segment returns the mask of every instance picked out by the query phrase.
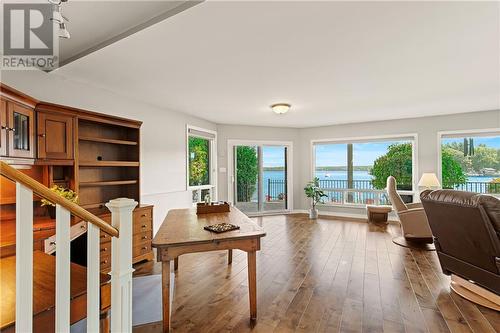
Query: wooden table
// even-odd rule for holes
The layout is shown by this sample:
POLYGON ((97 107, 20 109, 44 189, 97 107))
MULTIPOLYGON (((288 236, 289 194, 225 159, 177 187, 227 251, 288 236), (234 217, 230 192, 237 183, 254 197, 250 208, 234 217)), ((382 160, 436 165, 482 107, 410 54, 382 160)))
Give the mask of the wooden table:
POLYGON ((177 267, 178 257, 183 254, 208 251, 229 250, 229 260, 231 264, 232 250, 237 249, 247 252, 249 289, 250 319, 256 319, 257 314, 256 291, 256 251, 260 250, 260 238, 264 236, 266 232, 235 207, 231 207, 231 211, 227 213, 197 214, 195 209, 182 209, 170 210, 162 225, 153 240, 152 246, 157 249, 157 260, 162 262, 162 286, 163 308, 163 331, 168 333, 170 328, 171 286, 171 274, 170 263, 173 259, 177 267), (240 226, 241 229, 218 234, 204 230, 204 226, 220 223, 228 223, 240 226))

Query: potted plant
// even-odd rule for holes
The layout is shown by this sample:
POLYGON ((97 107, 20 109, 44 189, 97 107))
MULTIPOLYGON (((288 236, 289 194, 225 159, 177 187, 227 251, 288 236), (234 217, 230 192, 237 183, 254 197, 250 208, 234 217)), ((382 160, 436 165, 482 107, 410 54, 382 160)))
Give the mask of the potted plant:
POLYGON ((312 219, 316 219, 318 215, 318 210, 317 212, 316 205, 319 203, 323 203, 322 198, 328 196, 320 189, 319 182, 319 178, 315 177, 313 180, 308 183, 304 189, 305 193, 308 198, 311 198, 312 206, 309 213, 309 218, 312 219))
MULTIPOLYGON (((50 190, 64 198, 74 203, 78 203, 78 196, 75 192, 70 189, 65 189, 64 187, 56 185, 53 185, 50 189, 50 190)), ((53 203, 45 199, 42 199, 41 202, 42 202, 41 206, 47 206, 48 213, 51 218, 55 218, 56 216, 56 208, 55 210, 56 205, 53 203)))

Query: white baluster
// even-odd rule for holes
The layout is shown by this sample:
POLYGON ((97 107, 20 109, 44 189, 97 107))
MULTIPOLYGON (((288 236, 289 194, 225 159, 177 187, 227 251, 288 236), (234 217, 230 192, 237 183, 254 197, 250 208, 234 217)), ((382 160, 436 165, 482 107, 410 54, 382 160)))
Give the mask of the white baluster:
POLYGON ((31 190, 19 183, 16 183, 16 323, 15 328, 16 332, 32 332, 33 300, 33 194, 31 190))
POLYGON ((70 332, 70 248, 70 212, 61 206, 56 204, 56 297, 55 332, 70 332))
POLYGON ((99 332, 100 297, 100 263, 99 259, 100 249, 100 228, 90 223, 88 223, 87 234, 87 332, 99 332))
POLYGON ((133 270, 132 265, 132 212, 138 203, 132 199, 120 198, 109 201, 106 205, 112 214, 112 225, 119 230, 119 238, 112 237, 112 252, 111 281, 111 333, 132 332, 132 274, 133 270))

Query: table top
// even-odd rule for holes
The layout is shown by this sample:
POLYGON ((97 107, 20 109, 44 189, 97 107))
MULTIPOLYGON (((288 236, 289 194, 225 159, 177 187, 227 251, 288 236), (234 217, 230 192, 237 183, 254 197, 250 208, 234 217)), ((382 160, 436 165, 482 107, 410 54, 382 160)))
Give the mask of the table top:
POLYGON ((239 240, 249 238, 259 238, 266 235, 263 229, 235 207, 230 207, 230 212, 220 213, 196 214, 196 208, 186 209, 178 209, 170 210, 152 242, 152 247, 158 248, 196 244, 230 240, 239 240), (216 233, 205 230, 204 227, 208 225, 218 224, 220 223, 227 223, 240 226, 240 229, 221 233, 216 233))

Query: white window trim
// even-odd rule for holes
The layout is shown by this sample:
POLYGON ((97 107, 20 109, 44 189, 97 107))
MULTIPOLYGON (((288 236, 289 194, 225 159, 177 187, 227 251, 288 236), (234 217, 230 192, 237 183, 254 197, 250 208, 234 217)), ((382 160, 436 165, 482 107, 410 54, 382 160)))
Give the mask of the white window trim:
MULTIPOLYGON (((418 191, 417 183, 418 185, 418 133, 402 133, 400 134, 383 135, 373 136, 351 137, 344 137, 321 139, 314 139, 310 141, 310 175, 311 180, 314 179, 315 174, 316 162, 315 150, 314 148, 315 144, 330 144, 353 143, 376 142, 377 140, 386 141, 409 138, 411 139, 413 145, 412 154, 412 190, 410 191, 406 190, 397 192, 401 194, 412 195, 414 202, 417 202, 419 198, 416 194, 418 191)), ((345 203, 329 203, 321 205, 328 207, 349 207, 356 208, 365 206, 365 204, 345 203)), ((384 190, 374 190, 374 192, 379 192, 384 190)), ((342 191, 346 189, 338 189, 342 191)))
POLYGON ((465 136, 469 135, 473 136, 474 134, 483 135, 488 133, 495 134, 500 136, 500 128, 488 128, 486 129, 472 129, 462 130, 442 131, 438 131, 437 134, 437 175, 440 182, 442 185, 442 158, 441 143, 443 136, 456 135, 465 135, 465 136))
MULTIPOLYGON (((287 160, 287 189, 288 209, 282 211, 262 212, 255 214, 255 216, 270 214, 275 214, 278 212, 289 212, 293 211, 293 141, 279 141, 257 140, 249 140, 227 139, 227 171, 228 201, 234 203, 234 163, 233 165, 234 158, 233 147, 239 145, 280 146, 285 146, 288 148, 287 153, 288 153, 287 160)), ((254 216, 254 213, 249 215, 254 216)))
POLYGON ((185 144, 186 148, 186 190, 190 191, 208 189, 212 189, 211 193, 212 201, 218 201, 217 171, 217 131, 207 129, 199 127, 194 126, 187 124, 186 127, 186 140, 185 144), (189 131, 190 129, 211 134, 214 135, 214 139, 210 141, 209 153, 210 169, 210 176, 209 174, 210 183, 209 185, 193 186, 189 186, 189 135, 190 137, 189 131))

